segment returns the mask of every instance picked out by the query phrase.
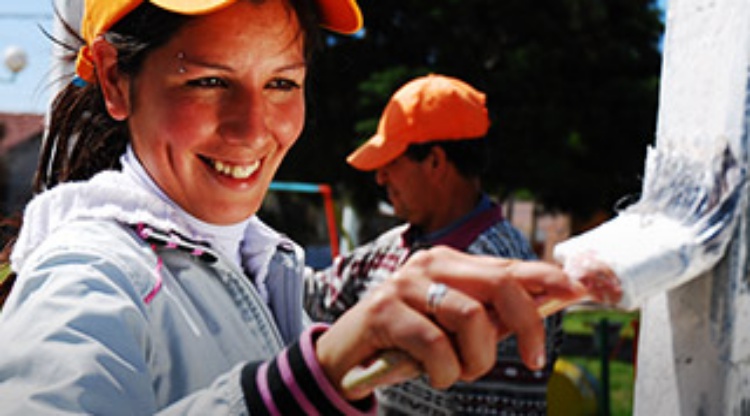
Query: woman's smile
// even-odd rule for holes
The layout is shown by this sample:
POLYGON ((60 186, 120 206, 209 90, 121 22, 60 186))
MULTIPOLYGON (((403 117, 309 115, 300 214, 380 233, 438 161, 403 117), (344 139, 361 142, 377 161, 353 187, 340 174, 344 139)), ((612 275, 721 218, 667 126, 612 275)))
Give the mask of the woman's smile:
POLYGON ((249 163, 236 164, 231 162, 210 159, 208 158, 202 158, 213 170, 222 175, 235 179, 249 179, 254 173, 258 171, 261 165, 261 160, 256 160, 255 162, 249 163))

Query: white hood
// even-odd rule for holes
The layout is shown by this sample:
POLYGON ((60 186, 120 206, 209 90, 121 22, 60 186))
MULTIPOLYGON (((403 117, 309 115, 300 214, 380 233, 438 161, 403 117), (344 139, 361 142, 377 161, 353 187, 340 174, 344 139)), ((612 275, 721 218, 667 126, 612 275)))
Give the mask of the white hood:
MULTIPOLYGON (((68 222, 81 219, 111 219, 122 223, 135 225, 143 223, 160 230, 176 232, 190 239, 211 243, 211 237, 203 234, 187 221, 184 213, 147 190, 134 177, 118 171, 106 171, 98 174, 88 181, 63 183, 35 197, 26 207, 22 227, 11 256, 11 268, 17 272, 21 270, 24 262, 35 248, 60 227, 68 222)), ((253 217, 248 223, 241 248, 242 262, 245 268, 261 279, 265 277, 264 268, 279 243, 283 241, 290 241, 263 223, 260 219, 253 217)), ((229 259, 235 258, 230 253, 221 253, 229 259)))

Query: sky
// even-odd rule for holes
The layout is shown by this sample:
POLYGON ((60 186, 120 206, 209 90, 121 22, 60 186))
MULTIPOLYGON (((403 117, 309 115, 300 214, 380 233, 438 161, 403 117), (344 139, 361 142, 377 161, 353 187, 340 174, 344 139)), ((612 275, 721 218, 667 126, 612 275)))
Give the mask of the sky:
POLYGON ((50 98, 49 75, 51 67, 51 42, 44 34, 40 26, 52 33, 53 12, 52 0, 7 0, 0 3, 0 112, 23 113, 44 113, 50 98), (10 83, 11 73, 5 65, 5 53, 9 47, 20 47, 26 52, 28 62, 26 68, 16 75, 14 80, 10 83))
MULTIPOLYGON (((45 35, 41 27, 49 33, 53 33, 53 0, 5 0, 0 2, 0 72, 0 112, 19 113, 43 113, 47 108, 52 92, 51 74, 52 66, 52 42, 45 35), (5 65, 5 53, 9 47, 20 47, 26 52, 28 61, 27 67, 23 70, 10 82, 11 73, 5 65)), ((657 4, 664 8, 667 0, 657 0, 657 4)))

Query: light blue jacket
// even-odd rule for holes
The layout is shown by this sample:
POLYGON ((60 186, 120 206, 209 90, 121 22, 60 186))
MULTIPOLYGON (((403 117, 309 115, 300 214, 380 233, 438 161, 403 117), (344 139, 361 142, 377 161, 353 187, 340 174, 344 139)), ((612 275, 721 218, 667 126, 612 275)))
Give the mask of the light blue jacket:
POLYGON ((253 218, 245 239, 250 242, 242 250, 243 263, 268 294, 263 300, 255 286, 237 265, 200 243, 202 236, 176 220, 172 207, 132 184, 132 180, 119 172, 105 172, 85 183, 63 184, 35 198, 26 210, 23 229, 13 253, 12 264, 19 277, 0 315, 0 414, 99 414, 104 415, 197 414, 247 414, 239 377, 244 363, 269 359, 300 333, 303 323, 301 280, 303 264, 301 249, 253 218))

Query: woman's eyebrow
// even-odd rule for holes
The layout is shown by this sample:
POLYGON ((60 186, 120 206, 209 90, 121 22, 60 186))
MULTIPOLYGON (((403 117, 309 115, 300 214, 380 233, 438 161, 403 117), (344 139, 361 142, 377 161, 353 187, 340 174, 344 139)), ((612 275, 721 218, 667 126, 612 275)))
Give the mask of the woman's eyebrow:
POLYGON ((283 72, 296 71, 303 70, 307 69, 307 63, 303 61, 298 62, 285 65, 283 65, 275 69, 274 72, 283 72))
MULTIPOLYGON (((185 55, 178 58, 183 65, 198 66, 206 68, 215 69, 231 72, 235 71, 232 67, 221 63, 208 60, 204 60, 199 58, 192 58, 185 55)), ((282 65, 272 71, 276 73, 303 70, 308 68, 307 61, 300 61, 282 65)))
POLYGON ((190 57, 184 54, 178 57, 182 65, 196 66, 213 69, 217 69, 227 71, 234 71, 231 67, 220 63, 193 57, 190 57))

